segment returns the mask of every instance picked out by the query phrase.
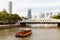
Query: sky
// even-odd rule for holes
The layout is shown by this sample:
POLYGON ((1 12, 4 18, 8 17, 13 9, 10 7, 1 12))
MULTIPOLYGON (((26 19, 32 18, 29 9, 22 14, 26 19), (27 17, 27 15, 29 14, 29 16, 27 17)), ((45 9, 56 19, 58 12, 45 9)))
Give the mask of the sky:
POLYGON ((32 11, 32 15, 39 15, 40 12, 44 12, 48 11, 55 12, 53 11, 60 12, 60 0, 5 0, 0 0, 0 11, 3 11, 1 10, 6 9, 7 12, 9 12, 9 4, 8 6, 9 2, 10 1, 12 1, 12 6, 13 10, 12 8, 14 14, 15 13, 16 13, 20 15, 21 16, 27 16, 28 10, 29 9, 33 10, 32 11))

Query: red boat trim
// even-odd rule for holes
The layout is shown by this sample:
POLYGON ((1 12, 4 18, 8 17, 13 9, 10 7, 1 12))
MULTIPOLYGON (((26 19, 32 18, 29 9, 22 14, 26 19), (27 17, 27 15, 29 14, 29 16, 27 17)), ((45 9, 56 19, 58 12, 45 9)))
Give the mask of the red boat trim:
POLYGON ((31 34, 31 32, 27 32, 29 33, 22 35, 25 36, 31 34))

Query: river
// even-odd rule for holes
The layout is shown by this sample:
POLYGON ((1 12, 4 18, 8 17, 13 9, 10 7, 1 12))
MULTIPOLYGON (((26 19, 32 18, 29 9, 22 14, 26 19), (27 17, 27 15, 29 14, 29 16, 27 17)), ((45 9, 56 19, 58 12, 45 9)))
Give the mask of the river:
POLYGON ((22 38, 18 37, 15 37, 16 32, 20 31, 22 29, 26 29, 24 28, 20 28, 22 27, 18 28, 13 28, 0 30, 0 40, 60 40, 60 28, 41 28, 39 27, 35 28, 31 28, 32 32, 32 34, 30 36, 22 38))

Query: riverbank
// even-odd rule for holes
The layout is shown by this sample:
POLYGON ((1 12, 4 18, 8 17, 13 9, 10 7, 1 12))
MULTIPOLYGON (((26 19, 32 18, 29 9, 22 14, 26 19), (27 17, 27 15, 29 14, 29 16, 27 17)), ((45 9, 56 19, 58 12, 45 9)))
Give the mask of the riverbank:
POLYGON ((0 25, 0 30, 3 29, 11 28, 20 27, 20 24, 9 24, 7 25, 0 25))
POLYGON ((20 25, 21 24, 10 24, 6 25, 0 25, 0 30, 3 29, 15 28, 21 27, 22 28, 58 28, 57 25, 58 24, 49 24, 43 25, 45 24, 39 25, 41 24, 35 25, 37 24, 33 25, 26 25, 25 27, 20 25))

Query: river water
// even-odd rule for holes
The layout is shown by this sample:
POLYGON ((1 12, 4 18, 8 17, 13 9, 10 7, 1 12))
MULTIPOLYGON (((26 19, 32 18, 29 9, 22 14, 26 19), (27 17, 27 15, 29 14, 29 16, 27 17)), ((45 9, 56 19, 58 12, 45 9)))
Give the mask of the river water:
POLYGON ((0 40, 60 40, 60 28, 42 28, 38 27, 34 28, 35 27, 31 28, 32 32, 32 34, 30 36, 22 38, 18 37, 15 37, 16 32, 20 31, 22 29, 26 29, 24 28, 20 28, 22 27, 18 28, 12 28, 8 29, 0 30, 0 40))

